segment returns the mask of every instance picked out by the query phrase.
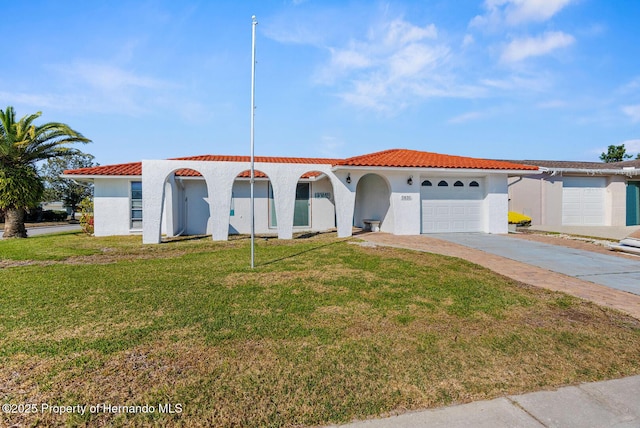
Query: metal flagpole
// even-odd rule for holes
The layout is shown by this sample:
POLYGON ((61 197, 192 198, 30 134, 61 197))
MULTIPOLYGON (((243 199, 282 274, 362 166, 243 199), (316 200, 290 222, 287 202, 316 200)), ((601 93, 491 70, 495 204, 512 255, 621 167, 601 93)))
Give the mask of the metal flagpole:
POLYGON ((251 136, 250 173, 250 200, 251 222, 251 268, 254 269, 255 253, 254 247, 255 241, 255 231, 254 208, 254 181, 255 176, 254 165, 254 129, 255 107, 255 80, 256 48, 256 25, 258 24, 255 14, 252 17, 252 48, 251 97, 251 136))

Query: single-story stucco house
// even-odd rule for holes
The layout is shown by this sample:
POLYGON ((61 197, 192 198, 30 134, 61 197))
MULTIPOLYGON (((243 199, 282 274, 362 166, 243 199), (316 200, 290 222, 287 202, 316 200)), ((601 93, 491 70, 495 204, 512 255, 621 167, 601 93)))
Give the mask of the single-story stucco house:
POLYGON ((541 169, 537 173, 509 178, 509 210, 518 212, 531 217, 533 225, 559 226, 563 225, 608 226, 627 226, 640 225, 640 160, 635 160, 612 163, 532 160, 514 161, 537 166, 541 169))
MULTIPOLYGON (((536 173, 539 167, 511 162, 455 156, 404 149, 393 149, 345 159, 270 157, 255 157, 255 231, 260 234, 275 234, 284 239, 291 238, 294 231, 323 231, 337 228, 338 236, 351 236, 353 226, 364 227, 366 223, 379 222, 379 230, 399 235, 446 232, 508 233, 508 177, 536 173)), ((94 220, 96 236, 142 233, 144 243, 159 243, 163 232, 166 236, 204 234, 211 234, 214 240, 226 240, 229 234, 245 234, 251 231, 249 156, 205 155, 164 160, 144 160, 140 162, 67 170, 63 177, 94 182, 94 220)))

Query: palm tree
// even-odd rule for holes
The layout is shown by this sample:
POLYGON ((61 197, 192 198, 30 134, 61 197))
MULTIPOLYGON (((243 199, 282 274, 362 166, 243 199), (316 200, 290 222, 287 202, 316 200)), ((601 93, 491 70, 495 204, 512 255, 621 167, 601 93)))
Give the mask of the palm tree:
POLYGON ((0 110, 0 208, 5 214, 4 238, 16 237, 21 238, 27 237, 24 221, 25 210, 35 207, 40 201, 44 188, 42 180, 37 171, 36 162, 60 156, 66 156, 76 151, 65 145, 78 142, 86 143, 91 141, 65 124, 53 122, 37 125, 32 124, 36 119, 41 116, 41 112, 22 117, 17 123, 15 119, 15 113, 13 107, 9 106, 5 111, 0 110))

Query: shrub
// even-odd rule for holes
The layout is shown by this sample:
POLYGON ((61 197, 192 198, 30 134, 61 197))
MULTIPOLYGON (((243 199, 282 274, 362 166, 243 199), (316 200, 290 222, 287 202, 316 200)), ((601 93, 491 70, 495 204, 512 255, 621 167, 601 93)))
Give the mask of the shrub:
POLYGON ((516 224, 522 226, 530 225, 532 219, 529 217, 523 214, 515 212, 509 211, 508 214, 508 223, 511 224, 516 224))
POLYGON ((52 221, 62 221, 66 220, 68 215, 66 211, 60 210, 45 210, 40 212, 42 213, 39 218, 41 221, 51 222, 52 221))
POLYGON ((85 198, 80 202, 79 207, 81 211, 80 225, 83 232, 90 235, 93 235, 94 231, 93 201, 89 198, 85 198))

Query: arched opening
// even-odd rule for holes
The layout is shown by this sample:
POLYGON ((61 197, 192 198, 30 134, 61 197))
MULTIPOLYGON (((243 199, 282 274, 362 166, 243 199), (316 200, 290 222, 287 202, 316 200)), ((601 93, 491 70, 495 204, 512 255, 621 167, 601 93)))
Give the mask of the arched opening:
POLYGON ((318 231, 323 231, 335 228, 336 224, 335 202, 333 188, 330 178, 325 174, 319 171, 310 171, 301 175, 296 185, 293 226, 298 229, 303 229, 318 231))
POLYGON ((172 172, 165 181, 165 197, 162 209, 162 229, 167 236, 190 235, 202 235, 211 234, 211 212, 209 202, 209 194, 207 184, 201 173, 193 169, 183 168, 172 172))
MULTIPOLYGON (((250 175, 250 170, 245 170, 238 174, 234 181, 232 190, 229 219, 229 234, 249 234, 251 231, 251 205, 250 196, 251 192, 250 175)), ((268 176, 263 171, 255 170, 254 193, 254 221, 256 233, 263 234, 270 234, 276 232, 277 222, 275 211, 275 205, 273 197, 273 191, 270 185, 268 176)))
POLYGON ((371 220, 380 221, 380 230, 392 232, 392 221, 388 221, 390 212, 390 197, 391 193, 390 188, 386 180, 379 175, 371 173, 363 176, 359 181, 356 188, 356 196, 354 216, 354 226, 364 228, 364 220, 371 220))

